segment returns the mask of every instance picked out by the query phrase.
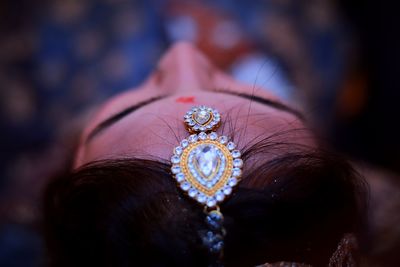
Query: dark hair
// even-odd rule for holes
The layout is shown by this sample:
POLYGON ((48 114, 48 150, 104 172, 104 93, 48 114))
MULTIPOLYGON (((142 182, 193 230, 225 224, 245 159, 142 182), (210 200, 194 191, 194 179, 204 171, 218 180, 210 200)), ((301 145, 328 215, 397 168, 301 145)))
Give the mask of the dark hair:
MULTIPOLYGON (((208 252, 202 245, 199 232, 206 230, 203 209, 179 190, 170 173, 170 166, 167 162, 144 159, 130 158, 98 161, 91 163, 54 180, 49 184, 45 196, 45 227, 50 266, 208 266, 211 259, 208 252)), ((265 139, 244 149, 242 158, 251 165, 245 172, 241 182, 230 197, 221 206, 225 219, 226 236, 223 262, 225 266, 252 266, 267 262, 286 261, 301 262, 325 267, 343 235, 350 232, 356 233, 363 218, 363 182, 349 164, 339 157, 319 149, 309 149, 291 144, 265 139), (267 160, 262 160, 267 153, 277 155, 267 160)))

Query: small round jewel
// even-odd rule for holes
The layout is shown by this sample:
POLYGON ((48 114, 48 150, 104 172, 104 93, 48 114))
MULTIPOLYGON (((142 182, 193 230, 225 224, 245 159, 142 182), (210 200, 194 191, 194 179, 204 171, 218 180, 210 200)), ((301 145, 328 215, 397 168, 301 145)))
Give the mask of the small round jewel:
POLYGON ((214 184, 210 181, 206 183, 206 186, 209 188, 211 188, 213 185, 214 184))
POLYGON ((225 188, 224 186, 223 192, 226 196, 227 195, 231 194, 232 190, 232 188, 228 186, 226 186, 225 188))
POLYGON ((200 132, 198 135, 199 139, 204 140, 207 138, 207 134, 204 132, 200 132))
POLYGON ((181 142, 181 146, 184 148, 185 148, 189 145, 189 141, 185 139, 184 138, 181 142))
POLYGON ((180 185, 182 189, 182 190, 186 191, 189 190, 189 189, 191 186, 189 182, 184 182, 180 185))
POLYGON ((233 161, 233 166, 235 167, 239 167, 240 169, 243 165, 243 163, 242 159, 238 158, 235 158, 233 161))
POLYGON ((242 155, 241 154, 239 150, 233 150, 235 151, 231 151, 233 152, 231 153, 233 158, 238 158, 242 155))
POLYGON ((181 155, 183 151, 183 148, 181 146, 177 146, 176 148, 175 146, 174 153, 176 155, 181 155))
POLYGON ((179 165, 173 165, 171 169, 171 170, 173 174, 177 174, 181 172, 181 169, 179 165))
POLYGON ((188 195, 193 198, 194 197, 197 195, 198 191, 196 189, 192 188, 188 191, 188 195))
POLYGON ((209 212, 205 220, 208 226, 213 230, 221 230, 223 223, 224 219, 222 215, 219 211, 214 210, 210 212, 209 212))
POLYGON ((180 157, 176 155, 173 155, 171 158, 171 162, 174 164, 176 164, 180 162, 180 157))
POLYGON ((209 212, 208 217, 209 217, 213 220, 217 222, 222 223, 224 219, 224 218, 221 212, 217 210, 213 210, 209 212))
POLYGON ((216 134, 218 133, 212 132, 208 135, 209 139, 213 140, 217 139, 218 135, 216 134))
POLYGON ((242 172, 240 168, 233 168, 232 175, 232 176, 237 177, 241 176, 242 172))
POLYGON ((237 183, 237 179, 233 177, 228 180, 228 185, 232 187, 236 185, 237 183))
POLYGON ((179 174, 175 174, 177 175, 175 176, 177 181, 180 182, 184 181, 185 179, 185 175, 182 173, 177 173, 179 174))
POLYGON ((200 127, 200 126, 196 124, 196 125, 193 126, 193 129, 196 131, 198 131, 200 127))
POLYGON ((215 243, 214 243, 210 249, 211 252, 214 253, 220 253, 220 250, 221 252, 224 246, 224 242, 223 241, 219 241, 215 243))
POLYGON ((212 124, 208 124, 206 127, 208 129, 210 129, 214 126, 212 124))
POLYGON ((227 144, 227 148, 231 151, 235 149, 236 147, 235 143, 231 142, 230 142, 227 144))
POLYGON ((210 207, 214 207, 216 204, 216 202, 214 198, 209 198, 207 201, 207 206, 210 207))
POLYGON ((201 194, 198 194, 196 198, 198 202, 203 203, 207 202, 206 201, 206 196, 200 193, 201 194))
POLYGON ((228 141, 228 137, 226 136, 220 136, 219 138, 219 142, 222 144, 226 144, 228 141))
POLYGON ((223 201, 225 197, 225 196, 223 192, 218 192, 215 196, 216 200, 219 201, 223 201))
POLYGON ((198 129, 201 131, 205 131, 206 129, 206 127, 204 126, 202 126, 198 129))
POLYGON ((190 135, 188 139, 190 143, 193 143, 197 141, 198 139, 198 138, 197 134, 193 134, 191 135, 190 135))
POLYGON ((196 124, 194 120, 190 120, 188 123, 189 126, 194 126, 196 124))

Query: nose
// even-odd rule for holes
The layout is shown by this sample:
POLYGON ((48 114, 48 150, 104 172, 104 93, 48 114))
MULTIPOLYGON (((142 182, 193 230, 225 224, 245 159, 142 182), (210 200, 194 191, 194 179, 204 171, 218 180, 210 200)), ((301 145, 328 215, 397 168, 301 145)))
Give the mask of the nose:
POLYGON ((169 49, 159 63, 159 69, 161 76, 159 80, 159 85, 162 90, 173 92, 186 92, 202 90, 206 90, 212 88, 213 81, 213 73, 215 68, 205 55, 198 50, 195 46, 187 42, 178 42, 169 49))

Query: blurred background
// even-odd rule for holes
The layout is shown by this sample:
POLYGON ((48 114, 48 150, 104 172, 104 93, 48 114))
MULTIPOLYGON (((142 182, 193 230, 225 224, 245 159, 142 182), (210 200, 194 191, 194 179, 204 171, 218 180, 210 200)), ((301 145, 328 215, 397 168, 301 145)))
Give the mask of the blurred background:
POLYGON ((364 266, 398 266, 400 246, 400 134, 398 105, 400 94, 399 18, 393 3, 383 1, 295 0, 210 1, 134 0, 2 0, 0 6, 0 266, 41 266, 45 264, 44 249, 40 226, 40 197, 44 186, 50 177, 67 166, 82 125, 97 105, 112 95, 140 84, 157 64, 157 60, 172 43, 181 40, 193 42, 219 67, 237 78, 260 88, 267 88, 288 102, 304 111, 312 127, 338 151, 347 155, 354 161, 371 186, 369 220, 370 228, 361 247, 364 266))

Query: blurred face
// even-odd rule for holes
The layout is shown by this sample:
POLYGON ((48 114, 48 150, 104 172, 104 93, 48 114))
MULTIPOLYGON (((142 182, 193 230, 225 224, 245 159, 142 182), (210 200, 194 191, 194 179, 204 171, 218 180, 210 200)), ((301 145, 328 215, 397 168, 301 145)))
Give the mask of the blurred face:
MULTIPOLYGON (((290 108, 281 103, 278 99, 264 89, 260 89, 235 81, 229 76, 215 68, 205 56, 189 43, 177 43, 168 50, 159 62, 158 67, 143 84, 138 87, 116 96, 103 105, 84 130, 75 160, 75 168, 95 160, 128 157, 133 157, 169 160, 173 149, 181 140, 189 135, 185 129, 183 122, 183 117, 190 108, 196 105, 206 105, 219 110, 222 118, 222 124, 216 133, 232 135, 239 148, 246 146, 275 133, 304 128, 303 124, 290 108)), ((304 131, 290 131, 283 138, 299 143, 310 144, 310 140, 304 131)))

